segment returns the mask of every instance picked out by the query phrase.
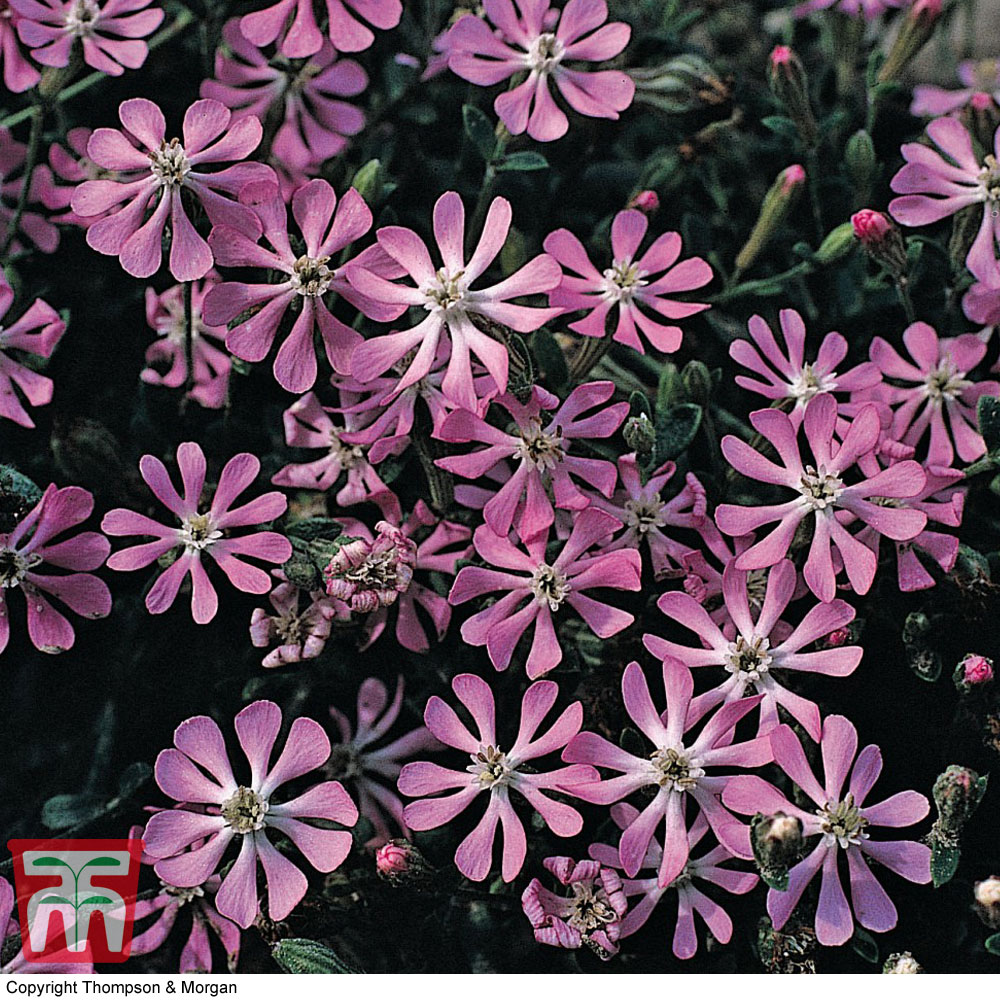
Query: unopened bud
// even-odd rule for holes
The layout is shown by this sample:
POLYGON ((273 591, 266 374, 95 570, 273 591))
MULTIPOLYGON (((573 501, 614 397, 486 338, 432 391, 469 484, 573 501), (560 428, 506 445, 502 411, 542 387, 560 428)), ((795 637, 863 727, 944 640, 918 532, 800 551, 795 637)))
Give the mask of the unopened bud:
POLYGON ((907 644, 913 643, 923 638, 930 631, 931 625, 929 618, 925 613, 919 611, 909 612, 905 620, 902 631, 902 641, 907 644))
POLYGON ((628 71, 636 86, 635 101, 652 105, 669 114, 683 114, 727 104, 732 96, 731 88, 704 59, 692 53, 675 56, 659 66, 651 67, 633 68, 628 71))
POLYGON ((859 130, 851 136, 846 145, 845 152, 845 163, 850 178, 856 189, 865 195, 869 193, 877 171, 877 156, 871 136, 866 130, 859 130))
POLYGON ((963 693, 969 693, 974 689, 981 688, 994 680, 993 660, 977 654, 967 654, 958 664, 953 675, 953 680, 958 690, 963 693))
POLYGON ((757 814, 751 822, 751 838, 754 857, 763 879, 768 885, 777 888, 787 885, 787 871, 798 859, 803 847, 802 825, 799 819, 781 812, 771 815, 757 814))
POLYGON ((689 399, 692 402, 702 406, 708 406, 714 383, 708 368, 702 361, 692 360, 687 363, 681 373, 681 377, 689 399))
POLYGON ((958 765, 951 765, 935 779, 932 793, 939 815, 931 835, 937 840, 954 841, 961 830, 974 813, 986 791, 987 778, 969 768, 958 765))
POLYGON ((642 190, 631 198, 627 206, 630 209, 635 209, 642 212, 648 216, 654 214, 660 208, 660 202, 659 197, 655 191, 651 190, 642 190))
POLYGON ((655 443, 655 428, 647 413, 641 413, 636 416, 629 417, 624 426, 623 433, 626 444, 636 453, 637 457, 641 459, 651 454, 655 443))
POLYGON ((883 974, 923 974, 925 971, 921 965, 916 961, 910 952, 906 951, 904 952, 891 954, 885 962, 882 971, 883 974))
POLYGON ((802 165, 794 164, 784 169, 775 180, 763 200, 758 218, 746 243, 737 257, 735 263, 737 271, 742 272, 751 267, 784 222, 801 192, 806 181, 806 173, 802 165))
POLYGON ((824 239, 814 255, 815 260, 824 265, 833 263, 846 257, 854 248, 854 232, 852 223, 846 222, 833 229, 824 239))
POLYGON ((393 839, 378 848, 375 855, 376 870, 379 876, 394 885, 413 884, 425 879, 433 871, 419 850, 407 840, 393 839))
POLYGON ((905 244, 899 227, 884 213, 869 209, 863 209, 853 215, 851 219, 853 234, 870 257, 880 264, 892 275, 897 278, 906 274, 908 266, 905 244))
POLYGON ((772 91, 783 106, 789 117, 794 121, 800 137, 807 148, 815 147, 818 140, 818 131, 815 118, 810 104, 806 72, 800 60, 793 50, 784 45, 778 45, 771 52, 768 66, 769 80, 772 91))
POLYGON ((988 927, 993 930, 1000 930, 1000 876, 991 876, 985 880, 975 883, 973 892, 974 898, 974 908, 980 920, 988 927))
POLYGON ((942 0, 914 0, 904 18, 899 32, 878 74, 878 83, 885 83, 899 78, 904 70, 932 36, 942 11, 942 0))
POLYGON ((381 202, 384 190, 385 174, 379 159, 372 159, 357 169, 352 180, 351 185, 362 197, 369 206, 376 206, 381 202))
POLYGON ((826 637, 823 644, 829 648, 835 648, 845 645, 851 638, 851 632, 849 628, 844 627, 835 630, 826 637))

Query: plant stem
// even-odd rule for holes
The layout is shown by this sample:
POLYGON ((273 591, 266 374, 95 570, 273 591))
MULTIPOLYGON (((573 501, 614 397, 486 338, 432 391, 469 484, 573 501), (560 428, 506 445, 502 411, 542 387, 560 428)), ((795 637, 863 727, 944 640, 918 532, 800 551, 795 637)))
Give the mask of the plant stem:
POLYGON ((31 109, 32 117, 21 188, 15 210, 11 218, 0 253, 0 260, 5 260, 14 241, 28 201, 34 172, 38 159, 44 121, 44 104, 37 104, 31 109))
POLYGON ((484 173, 483 182, 468 231, 468 239, 470 244, 467 250, 470 254, 475 240, 478 240, 496 185, 497 165, 503 160, 510 134, 502 122, 498 122, 496 129, 497 143, 493 156, 487 164, 484 173))
POLYGON ((808 172, 808 188, 810 201, 816 233, 817 247, 821 244, 825 235, 822 217, 822 205, 819 193, 819 156, 816 147, 811 147, 807 154, 808 172))
POLYGON ((896 278, 895 283, 898 294, 906 315, 908 324, 913 324, 916 320, 916 315, 914 306, 909 288, 909 282, 907 277, 904 275, 896 278))

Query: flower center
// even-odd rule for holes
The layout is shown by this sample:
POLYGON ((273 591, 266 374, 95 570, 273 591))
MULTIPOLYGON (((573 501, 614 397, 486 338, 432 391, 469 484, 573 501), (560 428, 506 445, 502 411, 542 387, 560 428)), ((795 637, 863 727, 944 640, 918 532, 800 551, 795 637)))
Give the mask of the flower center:
POLYGON ((725 657, 725 669, 731 673, 742 675, 741 679, 751 683, 758 681, 762 675, 767 673, 774 658, 769 652, 769 638, 753 635, 749 641, 742 636, 729 643, 725 657))
POLYGON ((37 565, 42 561, 39 556, 32 554, 24 556, 12 549, 4 548, 0 550, 0 589, 11 589, 19 586, 27 573, 33 566, 37 565))
POLYGON ((800 478, 799 491, 813 510, 824 510, 828 507, 833 506, 844 488, 843 481, 833 475, 826 472, 825 467, 821 466, 818 471, 813 465, 809 465, 804 468, 800 478))
POLYGON ((168 188, 181 184, 191 169, 188 159, 179 139, 175 137, 169 143, 165 140, 161 141, 160 149, 148 154, 151 164, 151 171, 161 185, 168 188))
POLYGON ((686 792, 695 787, 698 781, 705 773, 691 753, 682 746, 678 749, 672 748, 659 748, 650 755, 653 767, 657 773, 656 781, 660 786, 678 792, 686 792))
POLYGON ((188 551, 201 551, 222 538, 222 531, 215 528, 210 514, 195 514, 183 519, 180 531, 181 540, 188 551))
POLYGON ((603 285, 602 296, 606 301, 627 303, 631 302, 636 292, 649 283, 643 279, 646 272, 641 270, 637 264, 628 259, 613 261, 612 266, 603 272, 604 281, 603 285))
POLYGON ((205 894, 203 886, 185 887, 180 887, 169 884, 161 880, 161 884, 166 894, 175 897, 178 901, 178 906, 183 906, 198 898, 203 898, 205 894))
POLYGON ((972 69, 973 84, 976 90, 991 92, 997 87, 998 75, 998 61, 994 59, 983 59, 975 62, 972 69))
POLYGON ((615 921, 618 915, 611 905, 603 888, 596 887, 590 882, 576 882, 572 884, 573 897, 570 911, 567 917, 567 922, 578 929, 581 933, 586 934, 615 921))
POLYGON ((827 803, 817 814, 825 841, 831 847, 835 841, 842 848, 859 845, 862 840, 868 839, 868 834, 863 832, 868 822, 860 813, 859 808, 855 805, 853 795, 849 793, 845 800, 835 803, 827 803))
POLYGON ((513 457, 523 459, 540 471, 551 470, 564 458, 565 453, 559 428, 555 428, 554 433, 547 433, 542 430, 540 420, 533 418, 528 429, 516 431, 520 439, 513 457))
MULTIPOLYGON (((991 154, 985 157, 984 164, 979 176, 979 182, 985 195, 984 200, 995 203, 1000 201, 1000 164, 995 156, 991 154)), ((998 209, 995 204, 992 213, 997 214, 998 209)))
POLYGON ((540 35, 532 41, 528 49, 526 60, 533 73, 547 75, 553 72, 564 57, 565 47, 554 33, 547 32, 540 35))
POLYGON ((240 785, 230 798, 221 804, 221 813, 228 826, 241 835, 262 829, 265 824, 265 816, 269 809, 269 802, 252 789, 240 785))
POLYGON ((824 375, 817 374, 810 363, 805 363, 798 374, 789 385, 789 395, 794 398, 804 403, 821 393, 833 391, 836 387, 836 372, 824 375))
POLYGON ((509 763, 505 754, 497 747, 490 745, 481 745, 478 752, 470 755, 472 762, 466 769, 474 778, 474 783, 478 783, 484 788, 489 789, 497 785, 505 785, 509 783, 515 770, 509 763))
POLYGON ((299 645, 304 641, 306 631, 302 616, 293 612, 284 615, 273 617, 273 623, 275 631, 284 644, 299 645))
POLYGON ((766 597, 767 577, 767 570, 757 569, 748 572, 746 584, 748 603, 752 609, 762 608, 766 597))
POLYGON ((353 540, 341 546, 325 570, 327 595, 350 602, 351 610, 357 612, 368 612, 393 604, 400 594, 407 591, 412 580, 416 559, 416 545, 397 528, 383 521, 376 526, 376 540, 370 545, 362 539, 353 540))
POLYGON ((95 0, 76 0, 67 8, 64 22, 66 31, 76 37, 88 37, 92 35, 100 18, 100 10, 95 0))
POLYGON ((354 778, 360 775, 362 771, 361 761, 357 749, 350 743, 333 745, 331 754, 324 768, 324 773, 328 775, 330 779, 342 781, 354 778))
POLYGON ((330 259, 329 255, 318 258, 313 258, 303 255, 294 263, 291 283, 299 295, 310 297, 319 297, 326 293, 333 278, 333 273, 326 264, 330 259))
POLYGON ((364 449, 358 445, 350 445, 341 441, 336 429, 330 429, 330 454, 344 470, 352 469, 364 460, 364 449))
POLYGON ((566 576, 554 567, 543 563, 538 566, 534 572, 532 578, 531 588, 537 601, 541 604, 547 604, 551 612, 557 611, 571 589, 566 576))
POLYGON ((654 493, 652 497, 642 499, 629 499, 625 501, 624 506, 626 525, 634 530, 640 535, 644 535, 652 529, 665 527, 666 522, 662 513, 665 505, 660 498, 659 493, 654 493))
POLYGON ((439 309, 446 312, 458 306, 465 300, 465 289, 462 281, 464 270, 452 275, 444 268, 440 268, 436 273, 434 282, 422 291, 425 297, 425 309, 430 312, 439 309))
POLYGON ((944 360, 938 368, 927 375, 925 379, 924 392, 933 403, 940 404, 943 400, 956 398, 973 383, 964 377, 966 373, 958 371, 948 362, 944 360))

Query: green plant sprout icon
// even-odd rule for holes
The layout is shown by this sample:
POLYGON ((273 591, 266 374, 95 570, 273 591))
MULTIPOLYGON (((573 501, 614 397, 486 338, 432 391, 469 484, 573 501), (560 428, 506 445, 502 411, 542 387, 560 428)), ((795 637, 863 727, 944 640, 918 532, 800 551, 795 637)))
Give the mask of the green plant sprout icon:
POLYGON ((121 896, 112 890, 91 885, 91 879, 100 872, 122 874, 128 870, 129 852, 68 851, 57 855, 33 851, 24 855, 25 870, 35 874, 59 874, 62 880, 61 885, 47 887, 34 894, 28 901, 28 915, 31 946, 37 953, 45 949, 51 918, 56 911, 62 915, 69 951, 78 952, 84 949, 91 916, 96 910, 104 913, 105 933, 111 950, 121 950, 123 940, 125 905, 121 896))

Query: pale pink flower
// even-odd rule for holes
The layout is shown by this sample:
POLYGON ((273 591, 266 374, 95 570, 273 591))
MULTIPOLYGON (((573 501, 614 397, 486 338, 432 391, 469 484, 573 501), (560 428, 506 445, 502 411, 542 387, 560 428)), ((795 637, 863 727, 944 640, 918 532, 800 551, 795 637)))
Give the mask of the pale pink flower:
POLYGON ((615 215, 611 229, 612 264, 602 272, 595 267, 579 239, 567 229, 556 230, 545 239, 544 247, 567 271, 558 287, 549 294, 550 302, 564 312, 587 311, 587 315, 568 326, 583 336, 602 337, 607 335, 608 318, 617 310, 617 321, 613 335, 614 340, 645 354, 640 332, 658 352, 673 353, 681 346, 682 329, 675 325, 665 325, 653 316, 674 320, 684 319, 710 308, 707 304, 682 302, 673 297, 677 292, 686 292, 707 285, 713 278, 711 267, 699 256, 678 261, 682 248, 680 235, 675 232, 662 233, 640 257, 639 250, 648 230, 649 220, 642 211, 628 209, 615 215))
POLYGON ((726 636, 701 605, 685 592, 667 592, 660 597, 656 605, 667 616, 694 633, 700 639, 700 646, 685 646, 649 633, 642 638, 647 649, 662 660, 672 656, 691 668, 711 666, 722 667, 729 674, 720 685, 694 698, 689 709, 689 721, 694 722, 717 705, 739 700, 749 692, 761 695, 758 733, 765 734, 779 723, 779 705, 801 724, 812 739, 819 741, 822 728, 818 705, 792 691, 782 683, 788 672, 816 673, 836 677, 850 676, 864 655, 861 646, 846 646, 803 653, 804 648, 854 620, 855 610, 841 599, 813 606, 793 630, 780 620, 795 595, 797 576, 793 563, 784 559, 770 569, 759 612, 754 616, 750 604, 747 572, 736 569, 735 561, 727 565, 723 578, 723 593, 728 615, 737 627, 735 636, 726 636))
POLYGON ((682 873, 689 857, 687 806, 692 799, 722 844, 738 857, 751 858, 749 831, 724 808, 718 797, 735 776, 708 772, 719 767, 758 767, 773 760, 768 737, 733 743, 733 731, 738 722, 756 707, 762 697, 746 698, 720 707, 696 736, 687 732, 694 683, 691 671, 678 660, 669 657, 662 662, 662 678, 668 704, 662 716, 654 706, 642 668, 634 661, 623 672, 622 687, 625 709, 636 726, 653 745, 652 753, 636 756, 595 733, 583 732, 573 738, 562 755, 565 762, 590 764, 620 772, 616 777, 575 786, 573 794, 586 801, 608 806, 644 788, 653 791, 653 796, 623 831, 619 846, 622 867, 628 876, 633 878, 642 866, 657 826, 664 824, 664 850, 658 873, 658 886, 666 888, 682 873))
POLYGON ((303 820, 320 819, 351 827, 357 822, 358 810, 339 781, 324 781, 285 803, 272 801, 277 790, 288 782, 321 768, 330 757, 331 743, 320 724, 302 716, 292 722, 282 753, 272 765, 271 758, 282 723, 281 709, 271 701, 256 701, 235 715, 235 730, 250 768, 248 780, 234 777, 220 727, 208 716, 195 716, 177 726, 173 747, 158 754, 154 773, 160 789, 179 804, 152 815, 145 831, 146 852, 156 860, 155 871, 162 880, 180 888, 199 887, 215 874, 230 843, 240 837, 240 851, 214 898, 218 912, 246 929, 260 913, 257 886, 257 861, 263 865, 268 893, 267 915, 271 921, 282 921, 302 899, 309 885, 303 872, 269 842, 268 831, 288 837, 312 867, 321 872, 333 871, 348 857, 353 837, 348 831, 315 826, 303 820))
POLYGON ((423 716, 429 730, 440 742, 469 754, 472 763, 461 771, 422 761, 404 765, 398 783, 400 793, 421 800, 407 804, 403 813, 406 824, 415 831, 428 830, 447 824, 468 807, 481 793, 487 793, 488 803, 482 819, 458 847, 454 860, 460 872, 474 881, 483 881, 493 868, 493 852, 498 823, 503 827, 502 879, 510 883, 522 869, 527 853, 526 833, 510 799, 512 792, 524 797, 556 837, 573 837, 581 831, 584 820, 576 809, 545 794, 548 790, 572 793, 577 786, 597 778, 594 768, 579 764, 539 772, 536 761, 563 748, 579 731, 584 716, 581 702, 572 702, 543 734, 535 735, 557 700, 559 689, 553 681, 536 681, 523 694, 519 731, 511 744, 497 738, 494 695, 486 681, 465 672, 454 677, 451 688, 472 717, 475 729, 470 731, 450 706, 437 696, 430 697, 423 716), (427 797, 452 790, 450 795, 427 797))
MULTIPOLYGON (((681 959, 689 959, 697 953, 698 941, 694 918, 696 914, 704 921, 714 939, 725 945, 731 940, 733 929, 732 920, 721 906, 694 885, 695 879, 707 882, 729 893, 743 895, 757 886, 758 875, 721 867, 736 857, 721 844, 696 858, 689 856, 683 871, 669 886, 661 887, 656 873, 662 864, 662 847, 654 835, 650 842, 640 869, 651 869, 648 877, 622 880, 622 889, 627 899, 638 897, 621 922, 620 937, 628 937, 643 927, 662 898, 670 892, 676 892, 678 909, 672 944, 673 955, 681 959)), ((596 842, 590 846, 590 855, 600 863, 615 868, 622 867, 618 848, 596 842)), ((620 830, 627 829, 638 817, 640 811, 627 803, 618 803, 611 808, 611 817, 620 830)), ((709 829, 707 821, 700 815, 689 832, 689 846, 692 850, 703 840, 709 829)))
POLYGON ((83 181, 70 200, 73 211, 84 218, 109 213, 87 228, 87 243, 98 252, 119 257, 124 270, 135 277, 148 278, 160 269, 162 235, 169 221, 171 235, 170 271, 178 282, 201 279, 213 265, 212 252, 191 221, 181 198, 185 189, 203 207, 213 225, 227 224, 257 235, 261 225, 252 211, 233 200, 245 183, 274 177, 272 169, 261 163, 243 162, 209 174, 201 168, 217 163, 243 160, 258 147, 263 133, 259 120, 249 117, 232 124, 230 111, 214 100, 198 100, 186 110, 182 130, 183 139, 166 139, 166 122, 158 106, 142 97, 124 101, 118 111, 124 130, 98 128, 87 145, 88 157, 99 168, 117 172, 117 177, 83 181), (151 205, 154 210, 147 220, 146 212, 151 205))
POLYGON ((144 39, 153 33, 163 21, 164 13, 158 5, 148 9, 153 0, 7 0, 21 16, 16 27, 21 41, 32 50, 32 57, 42 65, 59 68, 69 65, 73 47, 79 42, 85 64, 109 76, 119 76, 127 69, 138 69, 146 60, 148 49, 144 39))
POLYGON ((910 113, 915 116, 936 117, 955 114, 969 104, 977 94, 991 97, 994 103, 1000 104, 1000 59, 963 60, 957 67, 957 77, 964 87, 952 90, 931 85, 919 85, 914 87, 910 113))
POLYGON ((20 16, 12 7, 9 0, 0 0, 0 62, 2 62, 2 77, 4 85, 13 93, 21 93, 33 87, 40 79, 40 72, 27 58, 21 49, 18 41, 16 29, 20 16))
POLYGON ((433 214, 434 237, 444 266, 436 267, 424 241, 412 230, 396 226, 378 229, 378 245, 412 278, 414 285, 391 283, 359 262, 346 270, 348 280, 365 297, 397 308, 397 316, 410 306, 421 308, 428 314, 414 328, 372 338, 357 346, 351 362, 351 373, 362 382, 371 381, 402 361, 412 351, 416 352, 396 386, 397 393, 422 380, 433 368, 441 342, 447 338, 451 351, 442 385, 443 394, 460 407, 476 413, 477 404, 470 353, 482 362, 500 392, 507 391, 508 357, 506 346, 478 328, 471 318, 478 315, 521 333, 532 332, 558 314, 558 310, 511 304, 510 299, 550 291, 558 282, 561 274, 558 264, 546 254, 539 255, 502 281, 484 289, 471 288, 502 250, 510 229, 513 211, 507 199, 496 197, 490 206, 476 250, 467 261, 465 253, 465 209, 459 194, 450 190, 437 199, 433 214))
POLYGON ((766 908, 776 929, 781 930, 800 901, 807 885, 822 868, 818 907, 813 923, 819 943, 830 947, 844 944, 854 933, 854 924, 839 872, 839 857, 845 853, 854 912, 860 925, 876 933, 890 930, 897 924, 897 910, 867 864, 869 858, 910 881, 926 885, 931 879, 929 846, 911 841, 871 840, 871 829, 878 827, 900 828, 919 822, 930 811, 926 797, 915 791, 902 791, 877 804, 866 805, 867 798, 883 767, 880 748, 869 744, 857 755, 857 730, 844 716, 832 715, 824 720, 821 748, 826 783, 820 784, 813 774, 799 740, 787 725, 779 726, 770 736, 775 761, 813 804, 814 810, 800 808, 772 785, 757 776, 735 777, 723 793, 724 805, 744 815, 782 813, 800 819, 804 838, 819 838, 804 859, 790 870, 787 891, 769 890, 766 908), (854 765, 845 795, 844 785, 853 760, 854 765))
POLYGON ((163 525, 142 514, 119 508, 106 513, 101 529, 114 536, 145 535, 155 540, 116 551, 107 562, 110 568, 129 572, 145 567, 176 549, 175 558, 146 594, 146 608, 153 614, 162 614, 171 607, 186 576, 191 576, 193 618, 199 625, 212 621, 218 609, 218 596, 201 560, 207 554, 238 590, 259 595, 270 591, 271 578, 266 571, 243 561, 243 556, 269 563, 283 563, 291 557, 292 548, 286 537, 270 530, 233 536, 233 529, 259 525, 279 517, 288 505, 282 493, 268 492, 240 506, 232 507, 237 497, 253 483, 260 471, 260 461, 250 453, 240 453, 229 460, 221 473, 209 508, 203 511, 201 501, 207 470, 205 455, 198 443, 186 442, 178 446, 176 456, 184 487, 183 497, 178 494, 163 463, 151 454, 141 457, 140 472, 156 498, 177 518, 178 526, 163 525))
POLYGON ((524 913, 531 923, 535 939, 538 943, 574 950, 584 946, 606 961, 618 953, 618 941, 627 904, 620 877, 613 869, 593 860, 575 861, 568 856, 546 857, 542 864, 562 887, 571 889, 569 895, 553 893, 536 878, 531 881, 522 894, 521 900, 524 913))
MULTIPOLYGON (((59 231, 55 224, 37 210, 37 205, 46 206, 52 184, 51 175, 41 167, 34 169, 31 177, 25 209, 21 215, 17 232, 9 250, 14 253, 21 253, 25 248, 21 240, 22 236, 43 253, 51 254, 57 249, 59 242, 59 231)), ((14 219, 26 179, 24 174, 27 158, 27 145, 14 139, 9 129, 0 127, 0 234, 5 238, 14 219)), ((0 14, 0 26, 4 22, 0 14)))
POLYGON ((595 635, 605 640, 631 625, 635 616, 595 599, 585 592, 597 588, 637 591, 641 588, 641 558, 634 548, 596 554, 592 548, 622 526, 612 516, 591 507, 575 517, 572 532, 550 564, 546 554, 548 531, 536 535, 519 548, 506 537, 496 535, 487 525, 481 525, 472 537, 477 554, 495 569, 468 565, 460 570, 449 595, 450 604, 457 605, 489 593, 502 593, 500 600, 466 620, 461 627, 462 638, 472 646, 486 646, 492 663, 499 671, 508 668, 519 639, 531 627, 534 636, 525 666, 531 680, 555 668, 563 658, 554 619, 566 605, 576 611, 595 635))
MULTIPOLYGON (((46 405, 51 401, 54 385, 52 380, 17 360, 6 352, 13 350, 30 357, 45 359, 51 357, 67 326, 54 308, 37 298, 20 317, 6 326, 0 323, 0 416, 30 429, 35 426, 22 401, 21 394, 26 402, 33 407, 46 405)), ((14 301, 14 293, 0 270, 0 322, 14 301)))
POLYGON ((74 630, 68 619, 50 603, 52 598, 76 614, 91 619, 107 617, 112 607, 111 594, 106 584, 91 572, 103 565, 111 547, 101 533, 88 531, 54 540, 86 520, 93 512, 93 495, 77 486, 58 488, 53 484, 48 487, 37 504, 20 519, 10 533, 0 533, 0 654, 9 642, 11 599, 16 592, 22 593, 26 608, 28 636, 34 646, 44 653, 61 653, 71 648, 75 640, 74 630), (44 571, 49 567, 70 572, 52 574, 44 571))
POLYGON ((483 6, 490 23, 470 14, 459 19, 448 34, 448 67, 460 77, 479 86, 492 86, 527 71, 527 78, 495 98, 494 110, 512 135, 526 133, 540 142, 562 138, 570 126, 566 115, 556 102, 549 86, 553 84, 570 108, 585 116, 615 120, 631 105, 635 91, 634 81, 622 70, 572 69, 571 65, 603 62, 621 54, 631 38, 631 28, 623 22, 606 23, 609 11, 605 0, 569 0, 554 24, 549 0, 485 0, 483 6))
MULTIPOLYGON (((44 974, 63 975, 77 974, 90 975, 94 973, 93 963, 59 963, 28 961, 22 946, 14 953, 0 968, 0 975, 14 974, 19 975, 44 974)), ((8 940, 19 934, 20 930, 15 914, 16 899, 13 888, 8 880, 0 876, 0 949, 6 955, 8 940)), ((3 30, 2 10, 0 12, 0 31, 3 30)))
POLYGON ((336 605, 321 591, 307 593, 282 578, 269 595, 269 601, 275 613, 270 615, 264 608, 255 608, 251 618, 250 629, 251 643, 258 648, 266 648, 277 642, 277 646, 269 651, 261 662, 263 667, 272 668, 316 658, 322 653, 331 632, 331 621, 339 614, 336 605), (302 598, 305 592, 304 608, 302 598))
POLYGON ((449 443, 477 442, 486 446, 465 455, 452 455, 437 460, 435 465, 471 480, 498 471, 507 480, 484 507, 485 522, 497 535, 506 536, 516 521, 518 537, 526 541, 549 529, 554 519, 554 508, 582 511, 591 503, 578 484, 580 480, 608 498, 616 483, 616 469, 609 461, 578 455, 576 441, 607 438, 614 434, 628 414, 628 402, 607 405, 616 390, 613 381, 590 382, 575 388, 564 401, 535 385, 527 402, 521 403, 508 393, 493 402, 513 417, 513 427, 506 431, 465 410, 456 410, 445 418, 435 436, 449 443))
POLYGON ((811 456, 803 460, 796 428, 787 414, 775 409, 757 410, 749 416, 754 429, 770 442, 777 453, 780 466, 734 435, 723 438, 722 451, 736 470, 754 480, 793 490, 798 496, 784 503, 751 507, 723 504, 716 509, 716 523, 723 532, 737 537, 776 521, 776 527, 737 557, 735 566, 742 571, 770 567, 784 558, 802 520, 813 519, 813 537, 803 572, 807 585, 822 602, 834 599, 837 575, 830 546, 836 547, 851 585, 857 594, 867 593, 874 579, 878 561, 870 549, 847 531, 836 514, 844 510, 893 540, 905 541, 917 536, 927 523, 924 512, 881 505, 877 500, 914 497, 925 487, 926 476, 920 464, 908 459, 850 485, 845 479, 859 460, 876 448, 881 427, 875 405, 862 406, 837 447, 834 438, 838 404, 828 392, 814 397, 807 405, 802 425, 811 456))

